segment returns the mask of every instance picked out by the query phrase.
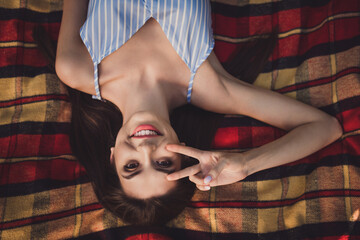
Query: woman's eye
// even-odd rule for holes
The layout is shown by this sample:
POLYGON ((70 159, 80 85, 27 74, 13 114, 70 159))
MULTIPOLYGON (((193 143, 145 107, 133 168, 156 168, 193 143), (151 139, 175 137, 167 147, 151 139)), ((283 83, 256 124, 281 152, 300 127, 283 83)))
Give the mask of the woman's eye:
POLYGON ((156 161, 156 164, 160 167, 165 168, 169 167, 173 165, 173 162, 170 160, 159 160, 161 161, 156 161))
POLYGON ((140 164, 136 162, 133 162, 129 163, 124 166, 124 170, 127 171, 133 171, 137 169, 139 165, 140 164))

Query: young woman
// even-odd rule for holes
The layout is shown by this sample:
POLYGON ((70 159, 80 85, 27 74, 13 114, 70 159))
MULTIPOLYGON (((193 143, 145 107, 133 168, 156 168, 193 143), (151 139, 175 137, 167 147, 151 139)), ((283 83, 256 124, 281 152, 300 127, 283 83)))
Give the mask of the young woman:
POLYGON ((163 223, 174 217, 183 209, 193 193, 193 189, 184 177, 188 177, 202 191, 214 186, 234 183, 255 172, 288 163, 309 155, 336 140, 342 135, 342 128, 334 117, 288 97, 251 85, 232 76, 223 68, 213 51, 214 43, 211 26, 210 4, 208 0, 107 0, 97 1, 79 0, 75 1, 65 0, 56 58, 56 71, 60 79, 67 85, 85 94, 75 91, 73 99, 73 144, 74 151, 92 179, 96 194, 103 205, 127 222, 142 224, 163 223), (231 153, 204 151, 182 145, 171 124, 170 115, 172 111, 188 103, 208 111, 223 114, 240 114, 249 116, 290 132, 273 142, 244 153, 231 153), (186 168, 187 156, 197 159, 199 163, 186 168), (93 95, 93 99, 89 99, 87 94, 93 95))

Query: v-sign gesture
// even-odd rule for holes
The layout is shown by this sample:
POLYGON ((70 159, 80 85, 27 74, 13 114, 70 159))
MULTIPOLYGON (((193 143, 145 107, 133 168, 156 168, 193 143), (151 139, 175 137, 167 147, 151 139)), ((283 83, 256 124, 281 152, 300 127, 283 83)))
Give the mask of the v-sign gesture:
POLYGON ((177 180, 185 177, 189 177, 190 181, 194 182, 199 189, 205 191, 210 189, 210 187, 229 184, 237 182, 243 179, 247 176, 243 157, 241 153, 204 151, 181 145, 170 144, 166 147, 168 151, 179 153, 196 159, 200 162, 193 166, 189 167, 168 175, 167 178, 170 181, 177 180))

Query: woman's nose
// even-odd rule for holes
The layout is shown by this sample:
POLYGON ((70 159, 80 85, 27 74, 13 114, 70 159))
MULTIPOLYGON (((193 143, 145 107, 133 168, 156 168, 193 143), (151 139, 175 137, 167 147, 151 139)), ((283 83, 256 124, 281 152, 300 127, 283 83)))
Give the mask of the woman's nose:
POLYGON ((156 145, 155 143, 151 142, 144 141, 143 143, 142 141, 142 143, 138 145, 137 149, 138 151, 142 151, 151 152, 155 150, 157 146, 156 145))

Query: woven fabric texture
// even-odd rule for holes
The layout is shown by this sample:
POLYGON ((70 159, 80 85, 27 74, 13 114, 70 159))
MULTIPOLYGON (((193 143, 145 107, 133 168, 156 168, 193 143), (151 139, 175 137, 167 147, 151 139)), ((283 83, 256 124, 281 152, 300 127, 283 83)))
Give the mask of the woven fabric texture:
MULTIPOLYGON (((290 164, 266 170, 250 176, 240 182, 226 186, 213 188, 208 192, 196 192, 190 204, 179 216, 164 227, 154 228, 138 228, 127 226, 103 208, 98 202, 83 168, 76 162, 69 145, 69 137, 71 106, 68 99, 66 88, 48 68, 46 59, 41 55, 32 37, 32 30, 35 25, 41 24, 55 42, 57 40, 62 13, 62 0, 0 0, 0 239, 64 239, 69 238, 92 239, 297 239, 360 239, 359 213, 360 209, 360 0, 285 0, 215 0, 211 1, 216 54, 221 62, 226 62, 234 51, 261 34, 278 28, 278 42, 265 68, 254 84, 283 94, 318 108, 337 118, 343 127, 344 133, 340 139, 320 151, 290 164)), ((214 149, 249 149, 263 145, 285 135, 284 131, 245 116, 227 116, 222 122, 213 142, 214 149)))

